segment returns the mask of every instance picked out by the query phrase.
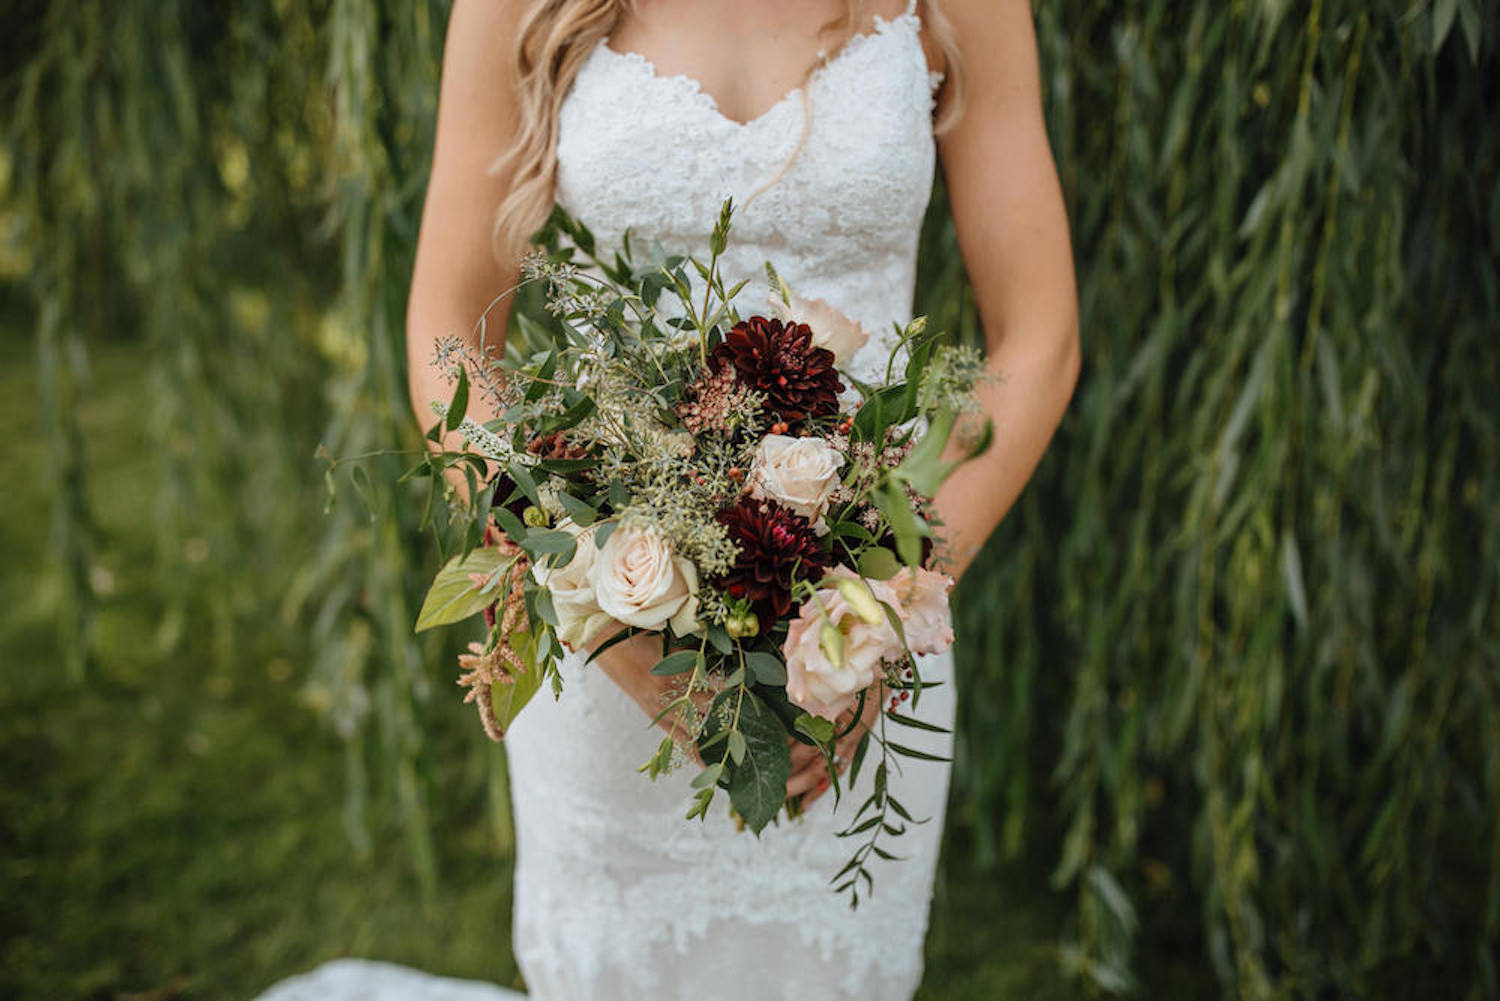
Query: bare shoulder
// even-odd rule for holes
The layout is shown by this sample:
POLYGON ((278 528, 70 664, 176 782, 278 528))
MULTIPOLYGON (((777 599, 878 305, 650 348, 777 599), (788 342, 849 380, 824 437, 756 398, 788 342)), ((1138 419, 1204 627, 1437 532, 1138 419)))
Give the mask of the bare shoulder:
MULTIPOLYGON (((967 107, 978 112, 965 118, 983 117, 996 108, 996 103, 1021 101, 1039 107, 1039 85, 1035 36, 1029 0, 933 0, 950 27, 961 59, 967 107)), ((930 62, 936 70, 948 71, 936 41, 928 31, 924 36, 930 62)))
POLYGON ((940 138, 939 148, 959 244, 971 277, 991 347, 1029 332, 1067 331, 1076 327, 1076 303, 1067 220, 1044 120, 1035 32, 1028 0, 943 0, 963 62, 963 106, 955 125, 940 138))
POLYGON ((496 159, 514 145, 521 120, 515 84, 515 53, 525 0, 455 0, 451 10, 444 52, 433 156, 417 247, 410 298, 408 336, 424 351, 425 338, 467 329, 498 290, 510 285, 512 264, 499 265, 493 251, 493 218, 508 190, 507 181, 490 170, 496 159))
POLYGON ((464 29, 462 41, 484 42, 487 34, 492 42, 512 42, 529 6, 527 0, 453 0, 450 16, 450 25, 457 25, 464 29))
POLYGON ((492 83, 504 83, 508 90, 512 79, 517 37, 522 28, 523 17, 527 5, 525 0, 454 0, 451 10, 444 54, 443 73, 446 82, 451 77, 475 78, 492 83))

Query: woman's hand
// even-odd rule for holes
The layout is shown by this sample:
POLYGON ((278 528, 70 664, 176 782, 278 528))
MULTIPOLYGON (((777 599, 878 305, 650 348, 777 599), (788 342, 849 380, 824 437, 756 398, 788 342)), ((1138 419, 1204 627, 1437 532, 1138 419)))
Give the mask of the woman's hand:
MULTIPOLYGON (((828 766, 821 752, 816 748, 791 738, 791 772, 787 785, 787 798, 801 796, 800 807, 805 810, 829 789, 828 766)), ((859 722, 851 728, 852 709, 841 715, 835 722, 835 733, 844 735, 835 742, 834 770, 841 776, 847 771, 860 742, 874 726, 883 705, 884 685, 878 685, 867 692, 859 722)))
MULTIPOLYGON (((664 710, 684 694, 685 675, 664 677, 651 674, 651 669, 660 659, 660 640, 655 634, 640 634, 613 646, 598 656, 596 663, 606 675, 636 702, 648 719, 657 719, 656 725, 697 761, 696 749, 691 739, 696 728, 684 712, 704 713, 713 694, 706 685, 692 696, 693 711, 684 705, 663 715, 664 710)), ((786 789, 787 798, 801 797, 800 805, 805 810, 829 789, 828 766, 820 750, 790 737, 791 770, 786 789)), ((884 688, 880 686, 869 690, 859 722, 851 728, 852 710, 840 716, 835 725, 835 732, 843 735, 835 743, 835 770, 841 775, 847 771, 860 742, 875 724, 883 704, 884 688)), ((593 646, 602 645, 607 636, 593 646)))
MULTIPOLYGON (((658 635, 643 633, 616 644, 598 656, 595 662, 604 673, 639 705, 648 720, 662 717, 655 723, 696 761, 696 752, 692 739, 696 728, 684 714, 691 710, 685 705, 663 715, 663 711, 683 694, 689 675, 680 675, 667 677, 652 675, 651 668, 661 660, 661 641, 658 635)), ((706 709, 710 694, 705 688, 701 693, 695 693, 693 704, 700 715, 706 709)), ((607 640, 607 636, 592 646, 597 647, 607 640)))

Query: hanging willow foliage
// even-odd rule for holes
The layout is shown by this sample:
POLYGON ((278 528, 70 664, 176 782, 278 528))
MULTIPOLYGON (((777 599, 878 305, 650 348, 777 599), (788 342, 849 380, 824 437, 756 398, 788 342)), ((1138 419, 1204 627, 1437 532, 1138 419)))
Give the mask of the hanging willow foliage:
POLYGON ((956 808, 988 850, 1015 851, 1059 815, 1065 824, 1054 879, 1079 899, 1073 961, 1102 989, 1130 984, 1139 916, 1163 901, 1193 901, 1202 913, 1201 951, 1238 997, 1394 996, 1496 997, 1500 933, 1500 517, 1500 351, 1495 261, 1500 260, 1500 136, 1493 127, 1497 6, 1474 3, 1043 3, 1037 8, 1050 121, 1074 224, 1086 366, 1063 432, 1031 489, 993 541, 988 574, 964 585, 962 608, 968 652, 956 808))
MULTIPOLYGON (((1047 112, 1075 230, 1086 363, 1076 399, 1048 459, 959 592, 963 706, 952 824, 983 864, 1056 840, 1054 882, 1078 900, 1066 958, 1087 983, 1106 993, 1150 982, 1154 956, 1182 945, 1211 962, 1230 997, 1407 997, 1433 983, 1453 998, 1500 998, 1494 957, 1500 936, 1500 564, 1499 135, 1491 123, 1500 10, 1479 0, 1038 3, 1047 112)), ((151 359, 143 457, 159 464, 156 571, 173 605, 157 639, 164 654, 205 624, 222 656, 278 618, 308 663, 309 693, 348 741, 350 837, 366 845, 372 808, 394 803, 426 885, 436 887, 429 713, 449 711, 445 654, 406 626, 434 555, 419 529, 421 495, 382 486, 401 460, 335 486, 363 494, 320 520, 319 442, 339 456, 418 445, 407 416, 401 319, 431 141, 445 2, 262 0, 219 9, 183 0, 19 0, 0 31, 0 102, 10 109, 0 154, 0 235, 29 265, 46 432, 55 461, 54 549, 70 600, 64 628, 75 678, 86 676, 92 519, 88 448, 72 412, 89 390, 89 345, 131 342, 151 359)), ((921 310, 970 339, 978 325, 941 197, 924 236, 921 310)))

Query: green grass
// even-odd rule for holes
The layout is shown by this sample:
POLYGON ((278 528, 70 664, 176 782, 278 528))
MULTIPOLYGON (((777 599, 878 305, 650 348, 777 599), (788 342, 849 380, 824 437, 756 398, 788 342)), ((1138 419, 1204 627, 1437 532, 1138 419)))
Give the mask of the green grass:
MULTIPOLYGON (((81 409, 93 470, 89 497, 101 521, 92 572, 99 594, 88 679, 82 685, 67 681, 60 652, 57 575, 48 558, 46 451, 36 432, 34 364, 23 337, 0 341, 0 482, 6 483, 11 517, 0 520, 0 672, 0 763, 0 996, 8 998, 243 998, 286 976, 341 954, 381 958, 447 974, 521 985, 509 945, 509 860, 487 812, 481 756, 463 752, 479 735, 462 706, 442 704, 431 723, 443 777, 432 804, 441 882, 435 903, 425 903, 393 812, 373 812, 373 850, 362 859, 352 850, 344 829, 346 746, 302 698, 304 673, 285 625, 249 631, 229 659, 214 655, 208 623, 191 611, 182 648, 166 655, 154 646, 167 599, 152 588, 164 575, 152 556, 153 463, 138 452, 145 366, 132 345, 107 346, 95 353, 91 394, 81 409)), ((1065 907, 1023 869, 984 875, 949 866, 934 904, 924 1001, 1077 996, 1060 974, 1053 947, 1065 907)))

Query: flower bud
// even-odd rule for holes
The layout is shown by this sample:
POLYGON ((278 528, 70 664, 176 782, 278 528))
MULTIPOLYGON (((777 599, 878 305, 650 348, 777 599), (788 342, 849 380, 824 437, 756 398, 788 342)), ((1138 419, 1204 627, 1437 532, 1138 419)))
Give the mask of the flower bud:
POLYGON ((841 576, 836 581, 835 586, 853 611, 868 624, 877 625, 885 620, 883 610, 868 586, 862 579, 856 579, 841 576))
POLYGON ((821 628, 819 641, 822 652, 834 669, 841 669, 844 664, 844 638, 841 632, 831 623, 825 621, 821 628))
POLYGON ((522 521, 527 527, 534 528, 546 527, 549 523, 548 515, 540 508, 534 505, 529 505, 523 510, 522 521))
POLYGON ((753 612, 746 610, 741 610, 731 613, 725 624, 725 628, 730 638, 737 640, 751 638, 759 634, 760 626, 758 618, 753 612))

